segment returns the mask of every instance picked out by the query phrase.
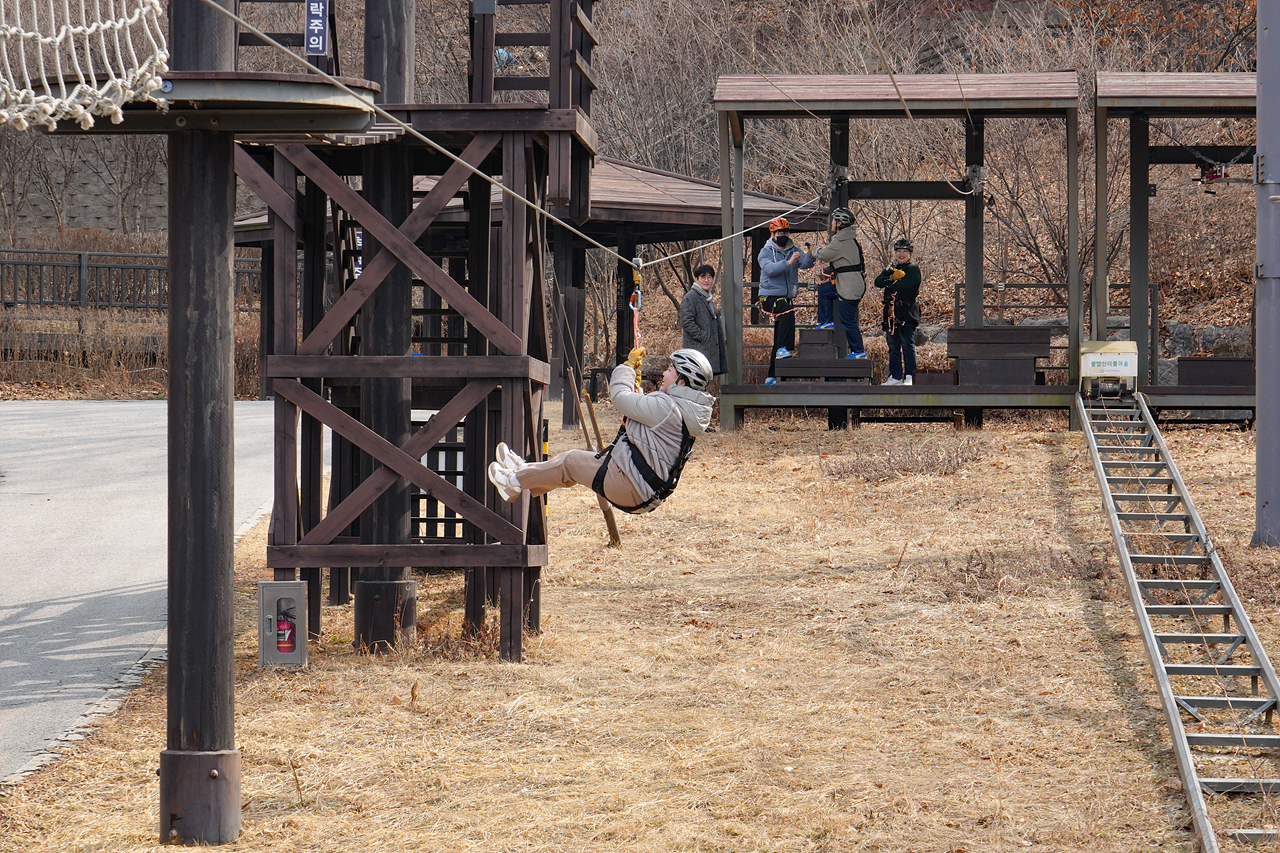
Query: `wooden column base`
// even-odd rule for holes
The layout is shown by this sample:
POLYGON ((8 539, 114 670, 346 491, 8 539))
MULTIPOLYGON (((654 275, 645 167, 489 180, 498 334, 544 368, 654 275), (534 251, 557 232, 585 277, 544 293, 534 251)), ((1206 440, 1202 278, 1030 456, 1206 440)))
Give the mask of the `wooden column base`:
POLYGON ((355 583, 355 605, 354 610, 355 648, 375 653, 382 653, 401 643, 409 644, 414 641, 416 634, 416 581, 359 581, 355 583))
POLYGON ((205 751, 163 750, 160 757, 160 843, 176 843, 223 844, 235 841, 241 833, 241 757, 238 750, 205 751))

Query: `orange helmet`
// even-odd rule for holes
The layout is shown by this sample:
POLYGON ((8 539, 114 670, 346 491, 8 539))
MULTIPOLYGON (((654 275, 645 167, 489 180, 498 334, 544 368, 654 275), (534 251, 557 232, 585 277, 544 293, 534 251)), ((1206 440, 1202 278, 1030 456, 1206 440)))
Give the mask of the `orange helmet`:
POLYGON ((780 217, 770 222, 768 227, 771 234, 778 231, 790 231, 790 227, 788 221, 784 218, 780 217))

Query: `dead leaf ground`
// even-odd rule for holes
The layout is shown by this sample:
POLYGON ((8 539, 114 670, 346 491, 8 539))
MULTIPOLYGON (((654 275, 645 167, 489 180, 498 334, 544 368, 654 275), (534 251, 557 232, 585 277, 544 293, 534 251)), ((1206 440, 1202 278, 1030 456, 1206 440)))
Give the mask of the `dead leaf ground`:
MULTIPOLYGON (((875 426, 830 434, 820 413, 808 419, 776 416, 703 438, 675 496, 654 515, 621 518, 624 548, 610 550, 593 496, 583 488, 551 495, 552 559, 543 574, 543 634, 529 637, 523 666, 495 662, 490 637, 474 644, 459 640, 460 581, 450 575, 424 577, 419 594, 421 647, 378 660, 351 653, 350 609, 325 607, 324 632, 306 671, 258 670, 251 624, 253 582, 265 577, 262 528, 239 549, 237 739, 244 758, 244 833, 235 850, 790 851, 1190 850, 1186 810, 1081 438, 1056 417, 1006 420, 980 432, 956 433, 948 426, 875 426), (931 473, 925 460, 909 476, 866 481, 846 462, 943 454, 962 441, 977 455, 952 474, 931 473)), ((86 740, 64 747, 65 758, 0 793, 0 851, 157 850, 157 757, 165 742, 162 669, 86 740)), ((1278 632, 1277 555, 1247 548, 1252 520, 1253 434, 1219 429, 1167 433, 1176 458, 1272 649, 1278 632)), ((575 444, 577 434, 552 429, 553 451, 575 444)))

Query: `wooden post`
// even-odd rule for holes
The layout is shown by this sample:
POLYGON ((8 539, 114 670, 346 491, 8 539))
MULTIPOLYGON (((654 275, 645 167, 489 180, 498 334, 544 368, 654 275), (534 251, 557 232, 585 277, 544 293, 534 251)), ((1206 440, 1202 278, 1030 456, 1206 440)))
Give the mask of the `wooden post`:
MULTIPOLYGON (((302 332, 305 337, 323 317, 326 265, 326 198, 320 188, 308 179, 303 197, 302 214, 303 276, 301 293, 302 332)), ((320 523, 322 508, 323 472, 322 423, 304 413, 301 419, 301 479, 300 521, 303 534, 320 523)), ((301 568, 301 577, 307 584, 307 627, 310 638, 319 638, 321 631, 321 569, 317 567, 301 568)), ((303 385, 318 394, 323 394, 323 380, 303 379, 303 385)))
MULTIPOLYGON (((415 9, 412 0, 367 0, 365 9, 364 76, 380 84, 379 103, 406 103, 413 102, 415 9)), ((416 585, 407 566, 365 568, 356 586, 355 647, 379 651, 398 642, 412 642, 415 635, 416 611, 416 585)), ((398 263, 367 302, 359 317, 361 355, 408 355, 411 344, 411 276, 406 266, 398 263)), ((410 148, 392 143, 373 147, 365 152, 363 192, 373 207, 395 225, 403 222, 412 210, 413 169, 410 148)), ((411 381, 404 378, 363 379, 361 383, 361 419, 368 427, 398 447, 410 436, 411 381)), ((405 544, 410 539, 409 485, 402 479, 380 496, 361 520, 361 542, 372 544, 405 544)), ((364 252, 370 259, 377 254, 376 242, 366 233, 364 252)))
MULTIPOLYGON (((467 279, 468 291, 480 304, 490 305, 491 204, 489 183, 481 177, 471 177, 468 186, 468 236, 467 279)), ((467 493, 478 497, 484 495, 488 487, 486 469, 489 459, 489 403, 487 399, 477 405, 466 418, 464 436, 465 458, 474 462, 464 470, 464 488, 467 493)), ((465 578, 463 634, 475 636, 483 626, 488 592, 489 572, 484 566, 466 570, 465 578)), ((488 354, 487 340, 476 328, 469 327, 466 352, 472 356, 488 354)), ((468 522, 464 527, 464 535, 473 545, 485 542, 485 533, 468 522)))
MULTIPOLYGON (((975 180, 970 183, 975 192, 965 198, 965 270, 964 293, 965 326, 970 327, 980 327, 984 325, 983 243, 984 239, 984 197, 981 182, 975 180)), ((965 150, 967 167, 984 167, 984 118, 979 114, 965 119, 965 150)))
MULTIPOLYGON (((220 844, 235 841, 241 830, 241 760, 234 742, 234 483, 233 460, 234 333, 233 224, 235 209, 234 136, 228 132, 188 131, 169 135, 169 219, 170 265, 168 451, 168 605, 169 633, 166 746, 160 761, 160 838, 162 842, 220 844)), ((185 70, 230 70, 234 65, 235 26, 197 0, 174 0, 169 9, 173 68, 185 70)))
MULTIPOLYGON (((415 585, 408 566, 366 567, 355 585, 356 604, 355 647, 381 651, 400 642, 413 642, 415 619, 406 619, 396 608, 398 602, 409 602, 407 611, 416 614, 416 598, 407 587, 415 585), (385 635, 381 630, 398 624, 399 634, 385 635), (377 601, 362 604, 361 595, 377 601), (359 618, 363 615, 372 617, 367 622, 359 618)), ((411 272, 402 264, 397 264, 370 298, 358 318, 361 355, 407 355, 411 348, 411 272)), ((364 195, 392 223, 402 222, 411 211, 412 170, 408 147, 394 144, 365 152, 364 195)), ((411 435, 411 381, 406 378, 365 378, 361 380, 361 421, 399 448, 411 435)), ((361 519, 361 541, 367 544, 407 544, 410 537, 410 486, 403 478, 376 499, 361 519)), ((375 257, 379 248, 371 234, 364 235, 366 257, 375 257)), ((365 455, 363 469, 365 479, 377 466, 365 455)))

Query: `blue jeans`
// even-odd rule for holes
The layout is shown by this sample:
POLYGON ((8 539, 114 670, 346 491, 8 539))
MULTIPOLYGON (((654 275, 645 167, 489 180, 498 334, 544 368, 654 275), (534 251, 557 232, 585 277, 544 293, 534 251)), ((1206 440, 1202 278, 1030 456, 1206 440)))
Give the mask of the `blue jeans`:
POLYGON ((916 354, 914 341, 915 327, 907 324, 897 324, 893 331, 887 333, 887 338, 889 353, 889 372, 893 378, 901 380, 906 376, 914 376, 917 368, 916 354))
POLYGON ((821 325, 834 322, 834 307, 837 297, 837 291, 832 283, 824 283, 819 286, 817 292, 817 324, 821 325))
POLYGON ((851 352, 856 353, 866 351, 860 327, 859 312, 860 301, 848 301, 841 299, 838 302, 839 319, 845 332, 847 342, 851 352))

